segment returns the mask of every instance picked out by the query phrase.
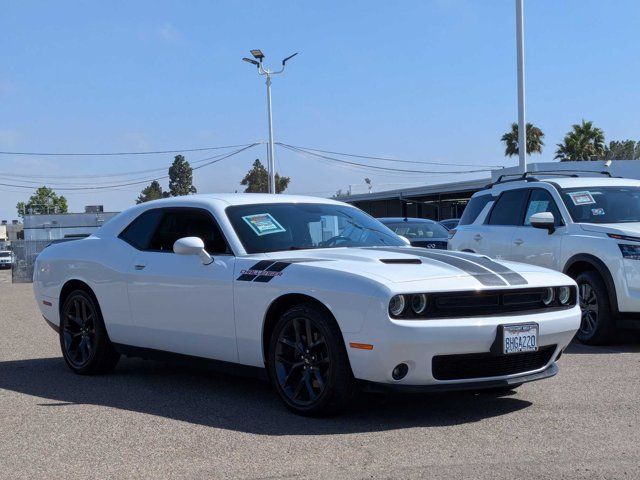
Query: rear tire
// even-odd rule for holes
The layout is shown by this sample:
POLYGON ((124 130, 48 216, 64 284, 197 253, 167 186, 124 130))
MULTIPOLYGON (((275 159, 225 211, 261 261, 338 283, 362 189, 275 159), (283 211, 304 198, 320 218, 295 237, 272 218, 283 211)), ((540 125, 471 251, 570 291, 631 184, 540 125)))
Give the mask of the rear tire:
POLYGON ((611 306, 607 289, 605 284, 599 274, 594 271, 586 271, 577 275, 576 280, 578 287, 581 311, 582 311, 581 324, 576 336, 580 342, 589 345, 602 345, 608 343, 612 338, 615 332, 615 321, 611 306))
POLYGON ((92 295, 83 290, 75 290, 70 293, 65 300, 61 310, 60 329, 60 345, 65 362, 74 373, 86 375, 106 373, 112 371, 118 363, 120 355, 113 346, 108 336, 98 303, 92 295))
POLYGON ((334 319, 325 312, 312 304, 303 304, 293 307, 285 312, 275 326, 270 338, 268 354, 268 370, 272 385, 288 409, 297 414, 308 416, 323 416, 333 414, 348 407, 356 392, 355 382, 340 329, 334 319))

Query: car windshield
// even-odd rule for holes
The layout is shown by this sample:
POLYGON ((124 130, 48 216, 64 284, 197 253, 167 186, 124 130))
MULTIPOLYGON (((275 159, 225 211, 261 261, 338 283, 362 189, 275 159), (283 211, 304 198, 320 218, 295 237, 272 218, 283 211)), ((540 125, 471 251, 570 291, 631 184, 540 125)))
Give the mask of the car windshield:
POLYGON ((11 257, 11 252, 0 252, 0 258, 2 258, 11 257))
POLYGON ((595 223, 599 224, 640 222, 640 187, 588 187, 584 188, 562 189, 562 198, 569 211, 574 222, 581 223, 595 223))
POLYGON ((385 225, 399 235, 406 237, 410 240, 415 239, 447 238, 448 234, 447 229, 438 223, 416 222, 412 222, 393 223, 389 223, 385 222, 385 225))
POLYGON ((272 204, 242 205, 227 207, 226 212, 228 217, 247 253, 257 253, 290 250, 343 247, 404 246, 404 241, 375 219, 353 207, 329 204, 276 203, 272 204))

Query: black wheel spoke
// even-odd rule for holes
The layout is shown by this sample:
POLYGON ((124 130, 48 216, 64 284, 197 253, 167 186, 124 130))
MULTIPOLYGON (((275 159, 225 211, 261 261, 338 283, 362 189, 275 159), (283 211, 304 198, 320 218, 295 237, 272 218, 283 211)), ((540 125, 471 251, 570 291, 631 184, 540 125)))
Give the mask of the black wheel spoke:
POLYGON ((324 381, 320 372, 319 369, 315 368, 314 367, 313 372, 315 378, 315 382, 316 382, 319 389, 322 390, 324 389, 324 381))
POLYGON ((65 304, 64 310, 61 315, 62 321, 61 327, 62 331, 62 346, 64 350, 67 361, 75 367, 78 368, 85 366, 91 360, 94 355, 94 345, 96 333, 93 319, 95 318, 95 308, 90 300, 80 295, 76 295, 65 304))
POLYGON ((311 328, 311 321, 310 319, 306 319, 305 323, 306 337, 306 347, 309 349, 313 341, 312 333, 311 328))

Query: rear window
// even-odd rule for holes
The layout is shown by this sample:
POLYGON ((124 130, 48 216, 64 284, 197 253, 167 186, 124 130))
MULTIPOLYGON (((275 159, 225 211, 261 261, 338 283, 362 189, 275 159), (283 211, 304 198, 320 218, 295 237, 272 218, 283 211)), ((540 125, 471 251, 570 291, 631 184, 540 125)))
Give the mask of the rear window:
POLYGON ((465 209, 461 218, 460 217, 459 225, 465 225, 472 224, 477 218, 480 213, 489 202, 492 201, 493 197, 491 194, 487 194, 471 198, 465 209))

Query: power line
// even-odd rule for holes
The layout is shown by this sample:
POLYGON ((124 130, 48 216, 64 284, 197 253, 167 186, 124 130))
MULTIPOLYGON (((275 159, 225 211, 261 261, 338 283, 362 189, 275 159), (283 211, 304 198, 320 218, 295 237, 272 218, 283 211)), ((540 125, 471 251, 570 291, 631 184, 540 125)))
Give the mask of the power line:
POLYGON ((0 154, 5 155, 17 155, 40 156, 117 156, 140 155, 162 154, 179 153, 184 153, 232 148, 244 147, 250 145, 254 145, 262 142, 258 142, 251 144, 244 144, 224 146, 195 148, 174 150, 150 151, 126 152, 103 152, 99 153, 91 152, 82 153, 74 152, 61 153, 59 152, 20 152, 0 151, 0 154))
MULTIPOLYGON (((413 160, 404 160, 385 157, 380 157, 367 155, 338 152, 313 148, 296 146, 279 142, 275 142, 280 146, 297 148, 301 150, 324 153, 333 155, 337 155, 356 158, 379 160, 384 161, 400 163, 420 164, 431 165, 453 166, 468 167, 477 167, 477 165, 442 162, 436 162, 413 160)), ((504 168, 504 165, 488 165, 489 167, 500 168, 504 168)))
MULTIPOLYGON (((51 185, 55 190, 64 191, 93 190, 103 190, 129 186, 145 184, 155 180, 167 179, 170 175, 164 175, 159 177, 149 178, 144 180, 108 185, 89 186, 79 187, 58 187, 55 185, 51 185)), ((200 160, 202 161, 214 159, 201 165, 192 168, 192 170, 197 170, 231 157, 258 145, 260 143, 255 143, 236 150, 221 157, 219 155, 200 160)), ((32 189, 34 186, 21 185, 4 183, 0 183, 0 186, 19 188, 32 189)))
POLYGON ((295 152, 329 160, 335 162, 348 165, 356 166, 371 170, 375 170, 389 172, 412 173, 431 174, 461 174, 468 173, 489 172, 493 170, 489 168, 470 170, 446 171, 430 171, 406 169, 402 169, 372 165, 340 159, 317 153, 296 147, 280 143, 279 145, 282 147, 295 152))

